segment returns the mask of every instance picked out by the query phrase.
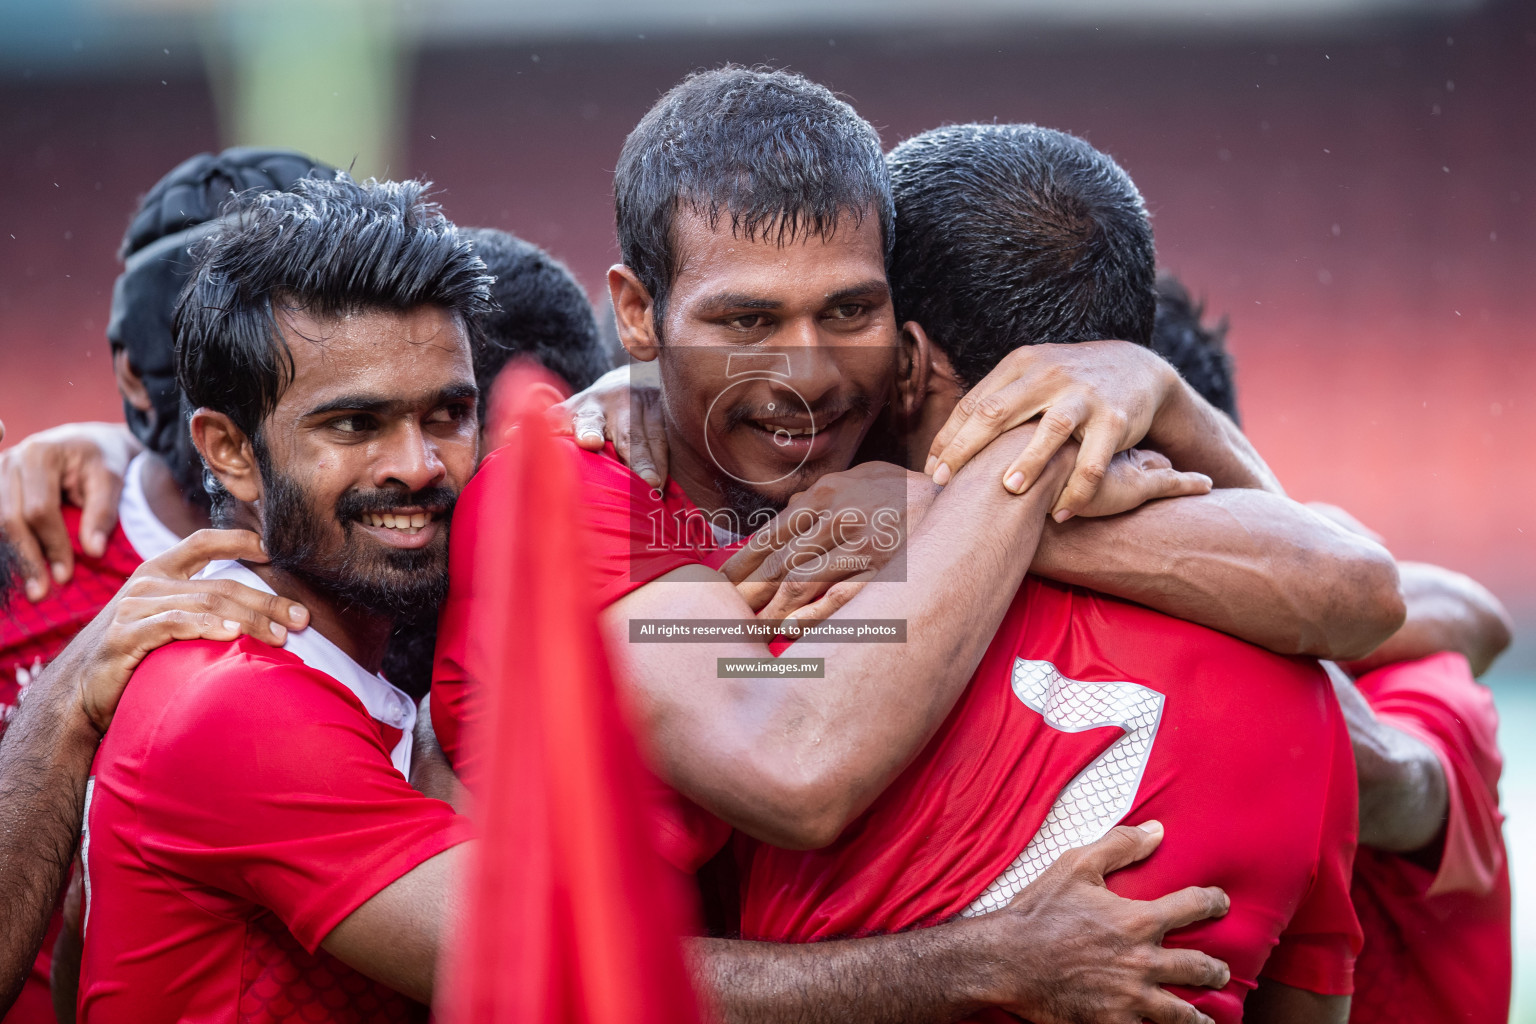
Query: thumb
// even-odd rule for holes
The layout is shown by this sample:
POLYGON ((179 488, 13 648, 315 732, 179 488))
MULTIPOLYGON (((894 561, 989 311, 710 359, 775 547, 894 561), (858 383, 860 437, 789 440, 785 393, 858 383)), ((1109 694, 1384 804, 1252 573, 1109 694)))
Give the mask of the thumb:
POLYGON ((1152 494, 1156 497, 1173 497, 1208 494, 1211 490, 1213 485, 1212 479, 1203 473, 1178 471, 1170 468, 1157 470, 1150 474, 1153 479, 1152 494))
POLYGON ((1101 839, 1081 849, 1077 862, 1080 867, 1089 869, 1101 877, 1148 857, 1160 844, 1165 833, 1160 822, 1153 820, 1137 826, 1116 826, 1101 839))

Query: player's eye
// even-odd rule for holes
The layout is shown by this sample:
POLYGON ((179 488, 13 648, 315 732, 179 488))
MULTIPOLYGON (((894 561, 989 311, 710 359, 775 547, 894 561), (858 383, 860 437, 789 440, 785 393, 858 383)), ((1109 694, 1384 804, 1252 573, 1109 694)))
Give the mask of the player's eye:
POLYGON ((864 305, 853 303, 844 303, 832 308, 829 315, 833 319, 852 319, 862 314, 865 310, 864 305))
POLYGON ((466 402, 455 402, 437 408, 425 418, 425 422, 430 424, 449 425, 456 425, 461 423, 472 415, 472 406, 466 402))
POLYGON ((760 329, 767 326, 769 322, 766 316, 756 313, 751 313, 729 318, 724 321, 725 325, 735 330, 748 331, 760 329))
POLYGON ((354 434, 373 430, 377 428, 377 420, 370 414, 363 414, 359 413, 338 417, 328 422, 327 426, 342 433, 354 434))

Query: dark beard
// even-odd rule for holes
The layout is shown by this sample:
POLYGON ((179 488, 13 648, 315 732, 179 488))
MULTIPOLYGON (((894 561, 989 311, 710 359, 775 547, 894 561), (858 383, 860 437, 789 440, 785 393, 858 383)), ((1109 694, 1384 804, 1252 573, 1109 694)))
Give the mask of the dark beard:
POLYGON ((750 535, 767 523, 787 506, 787 499, 780 499, 763 494, 728 476, 722 475, 717 482, 719 492, 733 521, 730 530, 740 536, 750 535))
POLYGON ((4 535, 0 532, 0 609, 4 609, 19 589, 21 580, 21 560, 15 548, 4 535))
POLYGON ((272 566, 290 574, 344 606, 396 619, 406 616, 434 615, 448 592, 446 535, 456 494, 448 488, 432 487, 412 494, 404 490, 349 491, 339 498, 331 514, 344 531, 342 551, 323 556, 325 514, 313 507, 300 486, 293 479, 270 468, 270 461, 259 459, 264 484, 263 539, 272 566), (429 547, 413 550, 358 551, 354 531, 361 513, 412 505, 443 508, 439 515, 441 539, 429 547))
POLYGON ((421 615, 408 614, 395 620, 383 660, 382 673, 391 683, 419 702, 430 690, 437 632, 437 617, 435 608, 421 615))

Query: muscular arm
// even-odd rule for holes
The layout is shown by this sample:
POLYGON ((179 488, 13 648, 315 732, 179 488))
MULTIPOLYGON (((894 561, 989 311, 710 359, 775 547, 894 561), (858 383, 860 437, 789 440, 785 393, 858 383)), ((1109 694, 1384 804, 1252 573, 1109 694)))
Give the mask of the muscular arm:
POLYGON ((1445 651, 1456 651, 1467 657, 1474 676, 1482 674, 1508 646, 1512 637, 1511 621, 1506 610, 1493 594, 1466 575, 1426 563, 1400 562, 1398 566, 1407 615, 1402 627, 1371 653, 1345 667, 1356 676, 1384 665, 1414 660, 1445 651))
POLYGON ((1449 805, 1445 773, 1435 753, 1419 739, 1380 721, 1348 675, 1335 664, 1325 663, 1349 729, 1359 781, 1360 844, 1387 851, 1404 853, 1419 850, 1433 842, 1445 823, 1449 805))
POLYGON ((754 613, 724 576, 696 565, 677 570, 617 601, 603 614, 603 625, 626 678, 631 681, 654 757, 668 780, 692 800, 751 835, 786 848, 816 848, 829 842, 880 793, 926 742, 958 698, 1013 597, 1068 468, 1065 458, 1053 459, 1037 485, 1018 497, 995 487, 996 475, 1016 447, 999 445, 976 459, 941 494, 908 543, 902 583, 889 566, 831 619, 905 619, 906 644, 796 642, 788 656, 824 659, 825 678, 718 679, 717 658, 770 658, 764 643, 630 644, 627 627, 631 618, 750 619, 754 613))
POLYGON ((30 685, 0 744, 0 903, 6 910, 0 917, 0 1008, 8 1008, 19 993, 36 956, 71 863, 79 835, 86 782, 100 736, 79 702, 67 650, 30 685))
POLYGON ((1226 911, 1227 900, 1220 890, 1189 888, 1151 902, 1128 901, 1107 891, 1103 875, 1148 855, 1162 839, 1161 827, 1150 823, 1140 828, 1117 827, 1095 844, 1066 852, 1006 907, 992 914, 889 936, 791 945, 716 939, 691 940, 688 950, 696 983, 726 1024, 762 1024, 791 1021, 801 1024, 945 1024, 992 1005, 1039 1024, 1075 1024, 1090 1020, 1105 1024, 1209 1024, 1209 1019, 1159 986, 1223 987, 1231 980, 1226 965, 1195 951, 1160 947, 1165 932, 1226 911))
POLYGON ((1232 421, 1203 398, 1181 379, 1172 390, 1170 399, 1161 406, 1148 432, 1144 446, 1164 452, 1178 469, 1202 472, 1211 478, 1216 488, 1257 488, 1279 495, 1285 494, 1281 485, 1257 451, 1232 421))
POLYGON ((1099 519, 1078 518, 1047 526, 1031 568, 1039 575, 1132 600, 1168 614, 1215 628, 1279 653, 1339 659, 1357 657, 1373 649, 1402 625, 1404 612, 1395 563, 1378 543, 1342 528, 1297 503, 1264 489, 1230 489, 1147 504, 1124 515, 1099 519))
POLYGON ((1351 997, 1322 995, 1261 978, 1255 991, 1245 1000, 1243 1020, 1249 1024, 1347 1024, 1351 997))
POLYGON ((349 915, 322 941, 322 948, 358 971, 424 1004, 432 1003, 436 968, 445 928, 460 917, 458 879, 461 875, 470 844, 459 844, 424 862, 396 880, 349 915))

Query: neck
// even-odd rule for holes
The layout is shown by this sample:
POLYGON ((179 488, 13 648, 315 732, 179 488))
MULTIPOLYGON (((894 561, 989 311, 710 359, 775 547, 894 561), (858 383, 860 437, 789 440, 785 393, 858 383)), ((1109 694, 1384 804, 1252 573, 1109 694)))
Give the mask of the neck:
POLYGON ((184 538, 199 530, 210 526, 210 521, 206 510, 187 500, 163 459, 157 456, 143 460, 141 482, 150 509, 158 520, 179 537, 184 538))
POLYGON ((290 573, 266 564, 245 563, 279 595, 302 604, 309 612, 310 619, 309 628, 317 631, 365 669, 376 674, 380 670, 393 621, 388 617, 341 604, 329 595, 315 589, 290 573))

